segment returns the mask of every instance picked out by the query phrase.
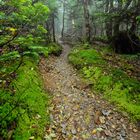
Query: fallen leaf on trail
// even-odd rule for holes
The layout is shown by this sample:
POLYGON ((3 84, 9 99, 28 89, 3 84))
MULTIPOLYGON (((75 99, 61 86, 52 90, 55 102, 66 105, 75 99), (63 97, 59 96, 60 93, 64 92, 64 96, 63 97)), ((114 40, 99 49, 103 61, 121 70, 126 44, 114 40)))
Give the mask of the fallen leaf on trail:
POLYGON ((101 113, 100 111, 96 111, 94 119, 94 121, 96 124, 100 124, 99 115, 100 117, 101 113))
POLYGON ((133 131, 135 134, 138 130, 134 128, 133 131))
POLYGON ((106 136, 112 136, 111 132, 108 130, 106 130, 104 131, 106 136))
POLYGON ((93 129, 92 134, 96 134, 98 132, 102 132, 104 130, 101 128, 95 128, 97 129, 93 129))
POLYGON ((92 134, 96 134, 97 132, 97 130, 95 128, 92 132, 92 134))
POLYGON ((103 131, 103 130, 104 129, 100 128, 95 129, 100 132, 103 131))
POLYGON ((105 117, 104 116, 100 116, 99 119, 99 120, 103 125, 105 122, 105 117))

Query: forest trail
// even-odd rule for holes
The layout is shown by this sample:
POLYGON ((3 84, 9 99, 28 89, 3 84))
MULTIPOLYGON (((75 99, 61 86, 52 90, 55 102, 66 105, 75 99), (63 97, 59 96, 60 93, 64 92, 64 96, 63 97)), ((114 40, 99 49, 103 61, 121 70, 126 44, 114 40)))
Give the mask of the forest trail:
POLYGON ((52 56, 47 60, 43 58, 40 63, 40 70, 43 77, 44 83, 45 88, 53 95, 52 107, 50 108, 51 116, 51 125, 47 128, 46 133, 45 139, 48 140, 89 140, 140 140, 140 133, 136 126, 130 123, 128 119, 117 112, 113 105, 111 105, 106 101, 100 97, 92 93, 89 87, 78 75, 75 70, 68 62, 67 57, 71 49, 69 45, 63 44, 63 51, 60 57, 56 57, 52 56))

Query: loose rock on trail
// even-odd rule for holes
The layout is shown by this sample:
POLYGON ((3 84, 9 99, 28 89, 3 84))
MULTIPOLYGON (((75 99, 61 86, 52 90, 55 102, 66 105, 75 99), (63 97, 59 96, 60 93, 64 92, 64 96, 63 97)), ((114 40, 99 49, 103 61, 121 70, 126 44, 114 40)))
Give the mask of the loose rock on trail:
POLYGON ((45 87, 50 93, 53 97, 52 101, 52 105, 50 108, 50 113, 51 123, 49 127, 47 127, 46 134, 43 139, 50 140, 140 140, 140 132, 134 124, 130 123, 128 118, 120 113, 117 112, 113 105, 110 104, 106 101, 92 92, 87 84, 83 82, 76 72, 76 71, 68 62, 67 57, 71 49, 68 45, 63 44, 63 51, 60 57, 51 56, 48 60, 42 58, 40 65, 40 69, 44 82, 45 87))

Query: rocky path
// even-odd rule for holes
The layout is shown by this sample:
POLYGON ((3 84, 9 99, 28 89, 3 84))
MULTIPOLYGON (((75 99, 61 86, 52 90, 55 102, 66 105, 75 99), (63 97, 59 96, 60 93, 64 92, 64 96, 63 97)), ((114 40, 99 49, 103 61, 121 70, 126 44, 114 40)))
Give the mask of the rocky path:
POLYGON ((46 131, 46 135, 44 138, 47 140, 140 140, 140 132, 136 126, 130 123, 126 117, 117 112, 115 108, 107 102, 96 95, 92 93, 88 85, 81 80, 72 66, 68 62, 67 57, 70 51, 70 47, 67 45, 63 45, 63 52, 60 57, 52 57, 48 60, 42 59, 40 65, 40 69, 44 80, 45 88, 50 91, 53 96, 52 107, 50 108, 51 116, 51 123, 49 127, 46 131))

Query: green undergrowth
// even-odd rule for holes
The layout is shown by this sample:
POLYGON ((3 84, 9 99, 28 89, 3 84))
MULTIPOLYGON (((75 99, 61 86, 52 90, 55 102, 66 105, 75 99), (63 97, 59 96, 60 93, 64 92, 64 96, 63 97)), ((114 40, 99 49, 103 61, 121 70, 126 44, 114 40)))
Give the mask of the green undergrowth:
POLYGON ((99 41, 108 42, 108 40, 107 36, 97 36, 92 39, 99 41))
POLYGON ((17 72, 17 78, 11 82, 11 83, 7 89, 2 89, 0 92, 1 92, 0 96, 1 104, 1 112, 0 116, 1 120, 1 131, 4 138, 9 138, 13 137, 13 139, 19 140, 23 140, 28 139, 32 136, 33 136, 37 139, 41 139, 43 135, 45 126, 49 121, 49 116, 47 108, 48 108, 49 102, 49 97, 47 93, 43 90, 42 83, 40 77, 38 73, 38 69, 33 59, 28 57, 25 57, 23 61, 22 65, 17 72))
POLYGON ((63 49, 59 46, 54 44, 51 44, 46 47, 42 47, 36 46, 31 47, 32 53, 26 51, 26 53, 23 57, 22 59, 22 63, 18 69, 16 68, 18 67, 20 62, 21 62, 21 56, 19 56, 18 52, 13 52, 14 57, 13 58, 12 53, 7 55, 9 56, 8 60, 6 54, 0 57, 0 62, 3 67, 0 67, 0 73, 1 77, 0 82, 1 89, 0 90, 0 138, 6 139, 23 140, 34 139, 39 140, 43 139, 45 129, 46 125, 48 125, 50 121, 49 115, 49 111, 48 110, 51 98, 48 93, 47 94, 45 90, 44 92, 43 86, 42 79, 39 73, 38 64, 40 57, 40 55, 48 56, 48 54, 54 54, 63 49))
POLYGON ((62 51, 62 47, 58 44, 55 43, 50 43, 48 46, 48 50, 50 55, 51 54, 58 56, 60 55, 62 51))
POLYGON ((102 93, 104 96, 106 98, 112 102, 115 102, 122 111, 126 111, 131 117, 134 120, 139 120, 140 118, 140 82, 134 78, 128 76, 124 69, 110 65, 110 62, 106 61, 104 58, 103 54, 94 49, 89 47, 85 47, 85 45, 80 46, 82 47, 75 47, 69 55, 69 60, 80 72, 84 77, 85 79, 89 81, 92 85, 93 90, 97 92, 98 93, 102 93))

